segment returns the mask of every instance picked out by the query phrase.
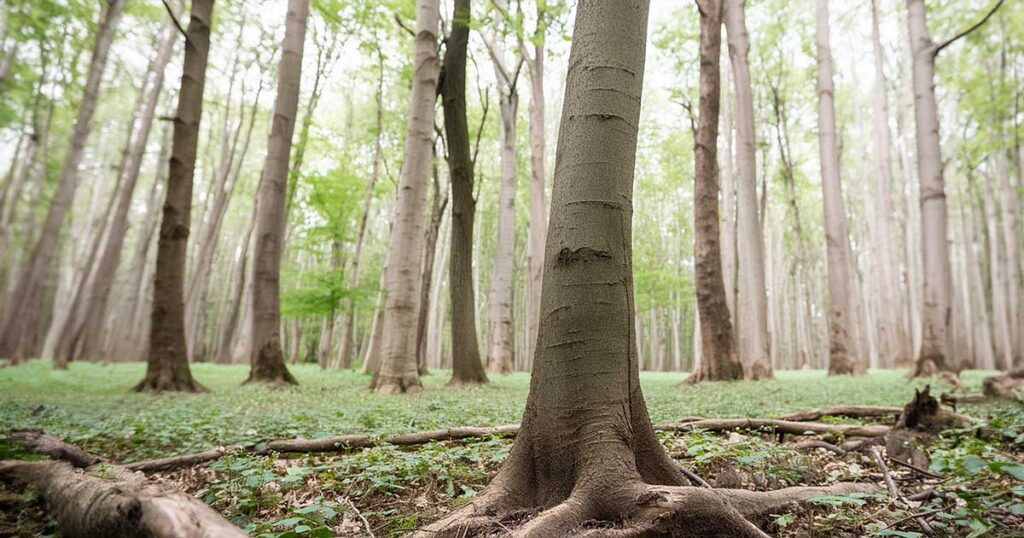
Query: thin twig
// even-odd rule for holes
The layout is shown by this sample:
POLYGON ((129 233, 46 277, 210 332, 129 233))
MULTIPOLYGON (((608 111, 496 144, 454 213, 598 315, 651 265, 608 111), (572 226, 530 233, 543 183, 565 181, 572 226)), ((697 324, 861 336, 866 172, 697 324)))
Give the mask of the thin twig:
POLYGON ((890 497, 894 498, 899 498, 899 492, 894 482, 890 471, 877 447, 872 447, 871 451, 883 475, 890 497))
POLYGON ((368 534, 370 538, 375 538, 372 528, 368 521, 350 499, 346 497, 346 502, 351 509, 352 509, 362 522, 365 527, 368 534))
POLYGON ((998 0, 995 5, 991 8, 985 16, 972 26, 944 41, 935 45, 932 54, 936 55, 943 49, 958 40, 966 36, 979 28, 987 22, 999 9, 1003 4, 1005 0, 998 0))
POLYGON ((186 31, 181 24, 167 0, 162 0, 162 4, 163 4, 166 10, 172 21, 186 41, 188 40, 188 35, 186 31))
POLYGON ((911 463, 889 456, 889 460, 896 464, 910 469, 929 477, 941 480, 946 478, 945 476, 940 474, 929 471, 911 463))
POLYGON ((678 467, 683 474, 691 481, 705 488, 712 488, 712 486, 698 475, 689 470, 684 466, 680 464, 678 467))

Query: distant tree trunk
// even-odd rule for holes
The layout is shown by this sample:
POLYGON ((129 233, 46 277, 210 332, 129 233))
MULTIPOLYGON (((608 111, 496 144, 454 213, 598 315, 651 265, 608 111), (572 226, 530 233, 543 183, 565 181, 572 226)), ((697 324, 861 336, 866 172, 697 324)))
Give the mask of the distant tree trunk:
POLYGON ((721 243, 723 271, 727 304, 734 333, 734 348, 736 347, 738 274, 737 269, 737 234, 736 217, 737 207, 733 144, 734 132, 734 116, 733 112, 735 100, 730 98, 728 90, 731 86, 729 71, 725 71, 726 84, 719 86, 726 91, 724 122, 724 155, 720 156, 718 168, 719 172, 723 219, 721 230, 721 243))
POLYGON ((476 202, 474 195, 474 163, 471 156, 465 96, 467 51, 470 29, 468 23, 471 17, 471 0, 455 0, 452 31, 448 39, 443 68, 444 76, 441 90, 448 150, 448 161, 452 198, 451 244, 449 267, 449 279, 451 308, 452 370, 450 385, 470 385, 488 382, 480 356, 475 317, 473 267, 473 239, 476 202))
POLYGON ((233 362, 234 357, 232 357, 237 329, 240 323, 244 295, 248 286, 247 277, 249 272, 248 261, 249 249, 255 228, 256 218, 256 213, 258 202, 254 201, 242 239, 239 256, 235 271, 235 287, 226 321, 217 351, 216 362, 223 364, 229 364, 233 362))
POLYGON ((988 263, 990 282, 988 289, 992 311, 993 343, 997 367, 1006 370, 1010 369, 1013 363, 1007 290, 1008 290, 1005 261, 1006 257, 1001 251, 998 209, 993 191, 994 187, 987 181, 980 185, 985 222, 989 258, 988 263))
POLYGON ((744 377, 748 379, 771 378, 773 374, 769 348, 763 238, 759 222, 756 186, 756 149, 752 87, 748 61, 749 44, 745 23, 745 0, 726 0, 724 6, 724 18, 734 82, 738 172, 737 182, 738 272, 737 327, 739 356, 744 368, 744 377))
MULTIPOLYGON (((498 82, 498 94, 501 123, 500 150, 501 158, 501 178, 498 201, 497 232, 494 254, 494 265, 488 299, 488 335, 487 370, 496 373, 511 373, 514 365, 513 278, 515 243, 515 193, 517 174, 516 125, 518 102, 517 84, 518 67, 512 72, 505 63, 505 52, 500 36, 492 36, 494 42, 489 46, 498 82)), ((507 10, 507 3, 502 0, 501 7, 507 10)))
POLYGON ((1024 358, 1022 321, 1020 299, 1023 286, 1022 280, 1020 248, 1019 191, 1010 181, 1009 159, 1008 150, 999 150, 996 160, 996 172, 999 190, 999 196, 1001 212, 1002 237, 1004 242, 1004 272, 1006 279, 1006 295, 1010 354, 1011 358, 1006 367, 1010 369, 1024 358))
POLYGON ((246 382, 297 383, 285 365, 281 346, 280 289, 280 269, 283 237, 285 230, 285 207, 290 153, 299 96, 303 52, 309 8, 309 0, 289 0, 285 33, 278 70, 278 85, 271 129, 258 199, 252 299, 253 308, 251 370, 246 382))
POLYGON ((192 377, 188 362, 183 305, 183 287, 192 202, 192 190, 210 42, 213 6, 213 0, 193 0, 187 33, 178 107, 174 122, 174 135, 165 200, 158 244, 150 337, 146 375, 136 387, 135 391, 198 391, 203 389, 192 377))
MULTIPOLYGON (((970 308, 973 314, 972 319, 973 324, 971 334, 975 365, 981 369, 993 369, 995 365, 995 358, 993 354, 993 343, 990 320, 987 310, 987 306, 984 294, 975 292, 970 294, 970 308)), ((973 216, 962 206, 960 212, 960 221, 963 239, 962 244, 967 271, 968 290, 981 290, 985 288, 981 272, 981 266, 976 254, 977 234, 973 216)))
POLYGON ((417 331, 416 352, 419 375, 426 375, 428 371, 426 364, 426 345, 428 324, 429 302, 433 283, 433 271, 438 243, 438 236, 445 209, 448 203, 448 196, 446 192, 442 198, 439 174, 435 154, 433 160, 433 195, 431 207, 431 212, 424 242, 423 261, 421 271, 421 279, 417 331))
POLYGON ((694 276, 700 322, 700 369, 695 369, 688 381, 742 379, 743 369, 736 354, 722 268, 718 207, 719 193, 717 155, 720 100, 720 68, 722 20, 722 5, 720 0, 702 0, 698 5, 700 16, 700 83, 699 122, 695 139, 694 233, 695 237, 694 254, 695 261, 694 276))
POLYGON ((848 226, 841 186, 836 130, 833 75, 830 42, 828 0, 816 0, 816 38, 819 144, 824 208, 829 296, 830 355, 829 374, 861 374, 867 371, 862 357, 857 356, 853 328, 855 322, 851 288, 852 281, 848 226))
POLYGON ((171 21, 167 21, 161 33, 160 44, 147 76, 153 80, 143 85, 144 96, 140 113, 141 121, 137 130, 129 134, 129 141, 126 147, 126 161, 120 171, 117 190, 99 248, 96 262, 86 269, 87 275, 82 287, 83 293, 81 300, 75 301, 67 323, 60 329, 62 337, 55 351, 54 364, 65 364, 70 360, 99 358, 101 354, 101 336, 106 323, 108 301, 120 261, 128 225, 128 215, 156 111, 163 89, 164 73, 179 33, 171 21))
POLYGON ((32 355, 38 351, 27 336, 32 328, 31 323, 37 323, 44 317, 41 310, 43 289, 50 277, 52 261, 58 247, 61 231, 73 201, 78 179, 78 169, 91 128, 109 52, 126 0, 105 0, 102 5, 102 13, 80 105, 55 191, 37 241, 24 266, 18 286, 8 299, 4 317, 5 325, 0 333, 0 356, 11 358, 16 361, 32 355))
POLYGON ((439 68, 437 45, 439 14, 439 0, 417 0, 417 9, 413 87, 411 93, 403 166, 400 181, 393 228, 388 245, 388 263, 385 272, 385 301, 383 319, 383 343, 380 367, 371 381, 371 388, 383 393, 413 393, 423 390, 416 366, 416 330, 419 294, 421 260, 425 221, 425 196, 429 181, 433 140, 434 114, 439 68))
POLYGON ((544 260, 544 243, 547 231, 546 188, 546 162, 545 147, 546 143, 544 77, 547 22, 546 2, 537 2, 537 27, 530 41, 533 49, 532 58, 526 50, 522 50, 527 66, 531 84, 531 92, 529 106, 529 138, 531 171, 527 255, 526 318, 526 343, 524 364, 532 365, 540 316, 540 300, 544 260))
POLYGON ((874 149, 878 172, 876 192, 877 205, 874 214, 875 248, 879 265, 876 269, 877 294, 879 303, 878 328, 879 351, 882 365, 888 367, 907 360, 912 356, 909 338, 906 332, 902 312, 904 297, 899 283, 897 250, 893 243, 895 226, 893 221, 895 213, 892 201, 892 144, 889 126, 889 107, 884 69, 884 55, 880 36, 877 0, 871 0, 872 24, 875 75, 874 88, 874 149))
MULTIPOLYGON (((376 127, 372 171, 364 196, 363 209, 357 234, 351 269, 349 276, 349 290, 356 290, 359 284, 366 230, 373 200, 374 191, 380 176, 383 128, 383 91, 384 73, 383 54, 378 46, 377 52, 378 66, 378 79, 375 97, 376 111, 376 127)), ((337 363, 340 368, 350 368, 352 363, 354 341, 355 337, 355 303, 350 299, 344 299, 342 305, 342 335, 337 363)))

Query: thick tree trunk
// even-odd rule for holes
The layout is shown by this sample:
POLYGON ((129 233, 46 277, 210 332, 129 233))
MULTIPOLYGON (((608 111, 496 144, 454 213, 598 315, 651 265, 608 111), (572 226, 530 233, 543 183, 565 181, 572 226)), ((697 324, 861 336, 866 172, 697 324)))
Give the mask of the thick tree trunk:
POLYGON ((700 84, 699 119, 694 146, 695 157, 694 218, 695 241, 694 250, 695 266, 694 275, 698 309, 700 313, 701 368, 695 370, 689 381, 742 379, 743 369, 736 355, 723 275, 718 211, 719 193, 717 155, 720 100, 720 68, 722 19, 722 5, 720 0, 703 0, 698 5, 700 13, 700 84))
POLYGON ((912 71, 921 213, 921 233, 923 260, 923 281, 922 342, 914 373, 918 375, 957 369, 949 353, 950 336, 951 292, 947 227, 948 223, 945 187, 943 176, 937 104, 934 86, 935 62, 937 50, 928 33, 925 0, 907 0, 909 35, 913 59, 912 71))
POLYGON ((531 85, 531 93, 529 105, 529 139, 531 172, 527 253, 526 316, 526 341, 524 363, 529 370, 533 360, 540 315, 541 292, 544 260, 544 243, 547 230, 546 189, 546 147, 544 77, 547 22, 546 2, 537 2, 537 26, 531 41, 533 52, 532 59, 525 50, 521 52, 526 59, 531 85))
POLYGON ((745 25, 745 0, 724 0, 724 18, 734 82, 738 172, 736 180, 737 193, 738 265, 737 329, 739 358, 744 368, 744 377, 749 380, 773 377, 769 347, 763 237, 759 222, 756 182, 756 149, 752 87, 748 61, 749 42, 745 25))
POLYGON ((437 45, 439 14, 438 0, 417 0, 417 12, 413 87, 411 91, 403 167, 400 180, 393 227, 388 246, 388 261, 384 276, 385 289, 380 370, 375 373, 370 386, 377 391, 387 393, 420 392, 422 388, 417 369, 416 350, 416 331, 425 221, 426 195, 430 176, 433 141, 434 111, 439 70, 437 45))
POLYGON ((281 343, 280 292, 280 271, 283 237, 285 230, 285 206, 291 145, 298 105, 303 52, 309 8, 309 0, 289 0, 286 27, 278 73, 278 86, 270 135, 258 200, 252 298, 252 347, 250 375, 246 382, 297 383, 285 365, 281 343))
POLYGON ((833 75, 830 42, 828 0, 816 0, 816 34, 819 148, 823 191, 829 297, 829 323, 830 337, 829 374, 861 374, 867 372, 863 358, 857 355, 857 346, 853 340, 856 336, 853 327, 855 320, 851 289, 853 283, 847 219, 841 186, 836 129, 833 75))
POLYGON ((489 372, 505 374, 512 372, 514 364, 513 282, 515 243, 515 195, 517 174, 516 125, 518 102, 515 76, 519 71, 511 72, 505 62, 505 52, 499 37, 490 49, 498 81, 498 93, 501 124, 500 146, 501 162, 501 179, 498 198, 497 235, 494 252, 494 265, 488 299, 488 323, 487 368, 489 372))
POLYGON ((99 243, 99 252, 95 263, 86 268, 87 274, 82 286, 82 298, 71 305, 73 309, 60 331, 62 335, 55 350, 54 364, 66 364, 71 360, 100 358, 102 333, 106 323, 108 301, 120 261, 128 226, 128 216, 157 107, 163 90, 164 74, 179 33, 171 21, 167 21, 161 33, 159 48, 147 76, 153 80, 143 84, 144 97, 141 101, 140 124, 135 132, 129 133, 129 142, 126 148, 126 161, 120 171, 118 186, 102 239, 99 243))
POLYGON ((19 284, 7 301, 4 319, 6 323, 0 336, 0 356, 12 357, 16 360, 33 355, 38 351, 28 337, 32 329, 31 323, 37 323, 45 317, 41 311, 43 289, 50 279, 52 262, 58 248, 61 231, 73 201, 78 179, 78 169, 92 125, 92 119, 97 107, 101 84, 109 53, 126 0, 106 0, 102 5, 102 15, 96 37, 82 98, 56 188, 32 254, 26 261, 19 284))
POLYGON ((187 34, 178 106, 174 122, 174 134, 164 206, 158 241, 149 350, 145 378, 135 387, 135 391, 198 391, 203 389, 192 377, 188 362, 183 303, 183 287, 192 202, 193 183, 210 43, 213 6, 213 0, 193 0, 187 34))
POLYGON ((452 376, 449 385, 472 385, 488 382, 481 360, 475 318, 473 267, 473 239, 476 202, 474 195, 474 163, 471 157, 466 105, 466 72, 467 50, 470 31, 468 23, 471 17, 471 0, 455 0, 452 31, 448 38, 443 67, 444 77, 441 90, 448 147, 448 161, 452 198, 451 245, 449 265, 449 279, 451 308, 452 376))
POLYGON ((469 504, 414 535, 424 537, 482 535, 507 527, 501 520, 513 514, 541 510, 514 533, 530 537, 565 536, 587 521, 626 523, 619 536, 669 536, 683 529, 696 536, 766 536, 742 517, 778 507, 771 499, 785 497, 790 501, 826 492, 803 489, 764 493, 681 487, 687 479, 655 438, 640 388, 634 336, 634 306, 632 272, 632 190, 643 75, 648 3, 594 0, 578 4, 560 132, 542 294, 543 321, 540 325, 536 360, 523 420, 508 458, 490 485, 469 504))
POLYGON ((875 195, 877 201, 874 224, 875 236, 875 248, 879 265, 876 272, 879 309, 877 326, 881 364, 887 368, 912 358, 912 352, 903 317, 904 294, 900 285, 897 250, 894 244, 895 212, 892 201, 892 143, 889 125, 889 106, 884 69, 884 55, 879 31, 878 0, 871 0, 872 22, 872 39, 875 69, 873 118, 874 122, 874 149, 878 172, 878 178, 875 195))

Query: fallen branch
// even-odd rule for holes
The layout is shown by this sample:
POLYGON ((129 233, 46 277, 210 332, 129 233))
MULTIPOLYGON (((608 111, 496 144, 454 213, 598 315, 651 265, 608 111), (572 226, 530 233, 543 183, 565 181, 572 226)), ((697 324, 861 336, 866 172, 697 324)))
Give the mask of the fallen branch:
POLYGON ((125 468, 132 471, 137 471, 148 473, 173 470, 205 463, 216 460, 227 454, 241 450, 241 447, 234 446, 230 447, 219 447, 195 454, 189 454, 149 460, 125 464, 125 468))
POLYGON ((871 451, 874 458, 882 473, 890 498, 897 499, 901 496, 894 482, 890 471, 878 447, 872 447, 871 451))
POLYGON ((946 476, 932 472, 921 467, 894 457, 889 457, 890 461, 901 466, 908 468, 928 477, 937 479, 944 480, 946 476))
POLYGON ((654 430, 671 431, 690 431, 697 430, 722 431, 763 429, 785 434, 800 435, 819 435, 824 434, 863 437, 880 437, 886 435, 890 430, 889 426, 873 425, 859 425, 831 424, 811 422, 799 422, 774 419, 731 418, 727 419, 706 419, 687 422, 665 423, 655 425, 654 430))
POLYGON ((793 421, 817 421, 824 417, 833 417, 838 416, 855 418, 899 416, 903 409, 899 407, 857 406, 853 406, 839 406, 820 408, 794 413, 781 417, 782 420, 793 421))
POLYGON ((812 450, 820 448, 827 450, 841 456, 845 455, 849 452, 845 449, 836 445, 820 440, 812 440, 808 441, 804 441, 796 443, 792 446, 798 450, 812 450))
POLYGON ((85 468, 94 465, 103 461, 101 457, 90 453, 74 445, 67 443, 59 438, 48 435, 39 430, 31 429, 23 429, 21 430, 13 430, 4 440, 20 443, 33 452, 38 454, 45 455, 53 459, 70 462, 74 467, 85 468))
POLYGON ((259 444, 255 449, 257 453, 271 451, 282 453, 293 452, 335 452, 353 448, 362 448, 387 444, 402 446, 424 444, 432 442, 458 440, 470 438, 505 437, 513 437, 518 433, 519 425, 506 425, 495 427, 460 427, 403 434, 396 434, 379 437, 364 435, 349 435, 317 439, 297 439, 277 440, 259 444))
POLYGON ((194 537, 198 538, 245 537, 245 533, 203 503, 186 494, 150 483, 141 475, 135 475, 115 466, 101 469, 117 478, 109 479, 91 475, 75 468, 70 463, 62 461, 24 462, 20 461, 2 461, 0 465, 0 479, 6 482, 31 486, 40 490, 49 508, 56 517, 61 533, 65 536, 124 536, 161 538, 194 537))

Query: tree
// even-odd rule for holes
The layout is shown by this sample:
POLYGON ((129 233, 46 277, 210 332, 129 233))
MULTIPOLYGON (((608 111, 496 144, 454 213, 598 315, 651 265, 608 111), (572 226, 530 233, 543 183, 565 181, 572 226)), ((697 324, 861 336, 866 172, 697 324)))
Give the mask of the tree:
POLYGON ((456 0, 453 7, 452 30, 447 40, 442 70, 443 74, 441 88, 445 130, 448 146, 448 164, 451 181, 452 213, 449 279, 451 310, 452 360, 452 376, 449 385, 471 385, 488 382, 480 357, 475 316, 472 257, 473 235, 476 206, 474 191, 474 160, 471 156, 466 103, 466 67, 471 15, 471 0, 456 0))
POLYGON ((767 328, 767 305, 763 237, 758 215, 756 184, 756 148, 752 86, 748 60, 749 44, 745 24, 745 0, 724 0, 724 22, 726 27, 730 61, 733 73, 735 104, 737 174, 736 181, 737 203, 737 250, 738 272, 737 322, 738 352, 744 368, 744 378, 751 379, 769 378, 773 376, 767 328))
POLYGON ((720 0, 705 0, 698 3, 700 15, 700 82, 699 119, 694 144, 695 163, 694 210, 695 241, 694 246, 694 276, 700 323, 700 352, 699 365, 687 381, 741 379, 744 372, 736 354, 729 308, 727 303, 722 264, 719 223, 719 173, 717 161, 718 127, 720 104, 720 69, 722 18, 722 4, 720 0))
MULTIPOLYGON (((511 373, 514 365, 513 276, 515 244, 515 196, 517 173, 516 127, 518 104, 517 82, 523 59, 520 55, 513 69, 507 62, 503 37, 496 32, 486 40, 498 83, 499 112, 501 120, 500 150, 501 156, 501 178, 498 201, 497 234, 494 253, 494 265, 488 299, 488 325, 487 370, 497 373, 511 373)), ((494 0, 495 7, 504 14, 508 9, 508 0, 494 0)))
MULTIPOLYGON (((578 4, 558 146, 542 297, 544 317, 539 329, 536 361, 523 419, 510 454, 493 482, 467 505, 417 534, 423 537, 480 535, 506 527, 502 519, 527 511, 542 510, 515 533, 521 536, 563 536, 591 520, 625 523, 620 535, 671 535, 683 529, 696 536, 766 536, 742 516, 773 511, 779 504, 823 493, 822 488, 791 488, 775 492, 719 491, 684 486, 688 481, 655 437, 640 388, 636 356, 632 262, 632 193, 645 54, 647 1, 592 0, 578 4)), ((848 484, 835 489, 850 491, 848 484)))
POLYGON ((7 302, 3 317, 3 328, 0 334, 0 356, 12 358, 16 361, 36 352, 35 345, 28 337, 31 323, 40 323, 44 317, 41 312, 43 291, 50 278, 53 259, 57 251, 61 232, 72 204, 78 181, 78 172, 87 140, 92 129, 92 119, 97 107, 101 84, 109 53, 126 0, 105 0, 102 5, 102 11, 81 101, 59 178, 37 241, 21 272, 22 278, 7 302))
POLYGON ((829 374, 861 374, 866 372, 864 361, 857 356, 854 344, 852 327, 855 322, 851 290, 853 282, 851 272, 851 258, 847 220, 840 181, 838 148, 836 137, 836 127, 831 50, 830 45, 828 0, 816 0, 816 33, 819 147, 822 181, 829 295, 829 327, 830 333, 829 374))
POLYGON ((913 375, 926 375, 939 371, 955 371, 959 369, 950 356, 951 277, 947 230, 948 216, 941 150, 937 103, 934 85, 936 57, 944 48, 982 26, 999 8, 1005 0, 998 0, 988 13, 978 22, 965 30, 942 42, 933 41, 928 32, 925 0, 907 0, 909 36, 913 58, 912 72, 921 214, 921 243, 924 268, 922 325, 922 342, 913 375))
POLYGON ((889 106, 884 69, 884 56, 879 29, 878 0, 871 0, 872 28, 872 40, 875 72, 873 112, 874 128, 874 151, 877 162, 878 180, 876 193, 877 209, 875 216, 875 249, 877 249, 879 265, 877 275, 880 311, 878 317, 878 329, 879 349, 883 367, 901 363, 911 358, 910 340, 905 328, 903 312, 904 294, 900 286, 897 251, 893 241, 895 212, 892 201, 892 141, 889 126, 889 106))
POLYGON ((278 86, 266 158, 257 203, 256 238, 253 261, 254 269, 252 300, 252 329, 251 368, 247 382, 297 383, 285 365, 281 344, 280 289, 280 268, 285 228, 286 193, 288 186, 290 154, 298 106, 303 52, 309 9, 309 0, 289 0, 281 57, 278 68, 278 86))
POLYGON ((193 0, 185 44, 185 52, 174 127, 173 139, 165 199, 160 227, 154 281, 152 316, 150 328, 150 346, 145 377, 133 390, 139 391, 200 391, 204 388, 194 380, 189 369, 184 321, 183 288, 192 203, 192 193, 209 49, 214 0, 193 0))
POLYGON ((433 147, 434 109, 439 70, 437 43, 439 15, 439 0, 417 0, 413 88, 411 92, 402 172, 399 182, 394 222, 388 245, 388 259, 384 277, 385 294, 382 332, 383 343, 380 367, 373 375, 370 387, 382 393, 414 393, 422 390, 417 367, 417 333, 423 245, 426 225, 426 193, 430 180, 433 147))

